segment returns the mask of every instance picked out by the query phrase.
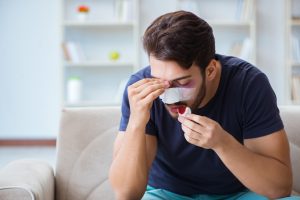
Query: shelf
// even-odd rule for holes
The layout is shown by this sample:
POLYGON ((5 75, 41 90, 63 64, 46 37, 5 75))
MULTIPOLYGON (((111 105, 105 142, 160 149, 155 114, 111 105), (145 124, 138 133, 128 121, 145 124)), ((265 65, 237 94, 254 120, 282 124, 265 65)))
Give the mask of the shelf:
POLYGON ((92 101, 83 101, 81 102, 75 103, 71 103, 65 102, 64 106, 67 107, 91 107, 108 106, 119 106, 122 104, 120 103, 108 102, 92 101))
POLYGON ((78 1, 68 0, 62 0, 62 18, 60 26, 62 39, 62 54, 65 56, 61 56, 62 78, 63 105, 69 107, 81 107, 104 106, 120 105, 121 98, 123 93, 123 81, 127 82, 127 78, 138 68, 140 40, 139 35, 139 0, 131 0, 129 5, 116 7, 115 1, 89 1, 85 2, 93 10, 84 21, 80 21, 77 15, 76 9, 78 5, 78 1), (82 80, 81 99, 78 103, 69 103, 68 79, 71 77, 78 77, 82 80), (110 59, 113 51, 118 51, 121 55, 120 59, 114 60, 110 59), (120 13, 116 15, 116 9, 120 9, 120 13))
POLYGON ((299 106, 300 106, 300 101, 292 100, 292 105, 299 106))
POLYGON ((131 28, 135 25, 134 24, 133 22, 110 22, 92 21, 83 22, 75 21, 65 21, 63 24, 64 26, 72 28, 87 28, 91 27, 96 28, 96 27, 101 28, 121 28, 119 27, 127 28, 131 28))
POLYGON ((208 19, 208 24, 210 24, 212 26, 226 26, 241 27, 246 27, 254 25, 255 24, 251 21, 229 21, 213 20, 209 21, 208 19))
POLYGON ((111 62, 107 61, 109 62, 92 61, 83 61, 85 62, 80 62, 76 63, 72 62, 65 62, 65 66, 69 68, 83 68, 87 67, 92 68, 98 68, 115 67, 133 67, 134 65, 133 63, 129 62, 118 62, 120 61, 111 62))

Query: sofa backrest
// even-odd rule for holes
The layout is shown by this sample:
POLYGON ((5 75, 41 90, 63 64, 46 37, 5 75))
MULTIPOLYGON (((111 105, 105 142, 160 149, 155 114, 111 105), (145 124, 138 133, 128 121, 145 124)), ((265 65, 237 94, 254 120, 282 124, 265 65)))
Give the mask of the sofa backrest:
MULTIPOLYGON (((108 172, 112 157, 113 143, 118 131, 118 127, 120 118, 120 107, 96 107, 94 108, 76 108, 64 109, 62 112, 60 131, 57 144, 56 178, 56 200, 94 200, 103 199, 107 200, 114 199, 113 193, 108 181, 108 172)), ((300 107, 282 106, 280 108, 281 114, 289 140, 290 144, 294 178, 294 191, 300 192, 300 127, 300 107)))
POLYGON ((96 200, 103 199, 107 200, 114 199, 112 191, 108 182, 108 172, 112 157, 113 143, 118 131, 118 127, 120 118, 120 107, 98 107, 96 108, 76 108, 64 109, 62 112, 60 131, 57 143, 57 157, 55 173, 56 179, 56 200, 96 200))
POLYGON ((288 138, 290 146, 290 152, 292 164, 293 172, 293 190, 298 193, 300 193, 300 106, 281 106, 279 107, 280 111, 280 114, 284 124, 285 130, 287 133, 288 138))

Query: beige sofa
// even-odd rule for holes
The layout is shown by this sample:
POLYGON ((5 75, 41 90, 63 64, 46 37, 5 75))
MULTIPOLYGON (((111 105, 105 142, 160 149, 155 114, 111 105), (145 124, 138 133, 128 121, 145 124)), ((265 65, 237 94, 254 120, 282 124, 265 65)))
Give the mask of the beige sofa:
MULTIPOLYGON (((0 170, 0 199, 11 200, 21 199, 24 200, 30 199, 41 200, 87 200, 114 199, 113 194, 108 182, 108 170, 111 162, 113 141, 117 133, 120 116, 120 109, 117 107, 100 107, 96 108, 83 108, 63 109, 60 130, 57 145, 57 158, 55 170, 51 168, 49 164, 38 160, 20 160, 12 162, 0 170)), ((292 160, 294 175, 294 191, 300 193, 300 107, 290 107, 280 107, 281 113, 290 142, 292 160)))

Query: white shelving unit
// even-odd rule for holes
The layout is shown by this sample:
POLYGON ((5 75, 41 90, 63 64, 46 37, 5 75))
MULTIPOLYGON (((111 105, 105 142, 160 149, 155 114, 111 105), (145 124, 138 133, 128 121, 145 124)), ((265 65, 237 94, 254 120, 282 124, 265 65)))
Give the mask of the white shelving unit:
POLYGON ((120 67, 124 68, 126 67, 131 68, 133 65, 133 63, 129 62, 116 62, 118 61, 113 62, 109 62, 93 61, 84 61, 80 62, 65 62, 65 66, 68 68, 78 68, 82 67, 86 68, 90 67, 97 68, 116 68, 120 67))
POLYGON ((286 42, 286 95, 287 99, 286 101, 290 104, 300 104, 300 0, 287 0, 286 3, 286 42))
POLYGON ((195 0, 177 0, 177 6, 178 10, 187 10, 192 12, 196 14, 208 22, 212 27, 214 32, 216 43, 216 49, 217 53, 236 56, 248 61, 256 65, 256 0, 226 0, 226 4, 223 0, 203 0, 199 1, 195 0))
POLYGON ((61 25, 62 33, 62 54, 63 54, 61 63, 62 67, 63 102, 64 106, 89 106, 112 105, 119 105, 124 87, 129 75, 138 69, 139 65, 138 36, 139 24, 138 7, 139 9, 138 0, 62 0, 62 21, 61 25), (82 86, 80 100, 73 102, 68 101, 68 80, 72 77, 79 77, 82 86), (87 19, 81 21, 78 17, 78 8, 81 4, 89 7, 87 19), (119 59, 112 59, 110 54, 119 54, 119 59))

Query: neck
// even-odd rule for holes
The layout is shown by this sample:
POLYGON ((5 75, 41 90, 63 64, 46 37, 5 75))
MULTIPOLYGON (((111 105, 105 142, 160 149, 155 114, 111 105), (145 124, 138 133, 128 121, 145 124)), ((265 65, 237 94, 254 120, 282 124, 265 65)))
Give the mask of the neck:
POLYGON ((200 108, 204 107, 216 94, 218 88, 220 83, 221 75, 221 71, 222 69, 221 64, 218 60, 217 63, 217 70, 215 78, 211 81, 207 81, 206 79, 206 93, 204 98, 200 104, 200 108))

